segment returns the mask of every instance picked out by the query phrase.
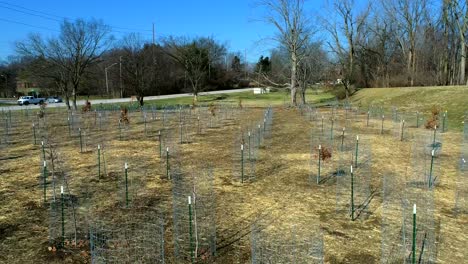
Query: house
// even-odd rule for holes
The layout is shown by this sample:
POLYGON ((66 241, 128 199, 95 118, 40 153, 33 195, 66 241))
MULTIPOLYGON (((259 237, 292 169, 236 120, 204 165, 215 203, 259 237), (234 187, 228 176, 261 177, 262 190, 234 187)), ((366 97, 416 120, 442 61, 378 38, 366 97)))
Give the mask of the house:
POLYGON ((30 80, 20 78, 16 78, 16 93, 22 95, 36 95, 40 94, 41 90, 41 89, 37 87, 37 85, 33 82, 28 81, 30 80))

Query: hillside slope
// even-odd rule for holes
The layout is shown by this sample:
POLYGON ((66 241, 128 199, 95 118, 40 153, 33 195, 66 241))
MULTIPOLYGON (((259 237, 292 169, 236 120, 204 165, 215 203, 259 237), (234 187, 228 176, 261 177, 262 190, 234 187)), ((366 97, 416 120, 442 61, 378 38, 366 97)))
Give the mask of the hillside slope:
POLYGON ((362 89, 351 97, 351 103, 364 107, 373 106, 382 106, 388 110, 392 107, 396 107, 404 111, 418 111, 428 116, 431 110, 434 106, 439 107, 444 111, 448 111, 449 120, 448 124, 450 128, 454 128, 461 129, 465 113, 468 109, 468 86, 446 86, 442 87, 417 87, 395 88, 374 88, 362 89))

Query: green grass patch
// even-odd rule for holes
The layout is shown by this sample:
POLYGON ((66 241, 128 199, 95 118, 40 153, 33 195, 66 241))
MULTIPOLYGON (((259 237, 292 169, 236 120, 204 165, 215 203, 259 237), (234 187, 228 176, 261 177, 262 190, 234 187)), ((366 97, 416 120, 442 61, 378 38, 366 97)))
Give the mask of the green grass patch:
POLYGON ((468 109, 468 86, 444 86, 442 87, 419 87, 397 88, 373 88, 363 89, 359 91, 351 97, 351 102, 356 105, 361 105, 362 107, 375 106, 382 106, 387 109, 393 107, 397 107, 404 111, 418 111, 429 117, 432 107, 438 107, 443 111, 448 111, 448 127, 454 129, 461 129, 465 113, 468 109))

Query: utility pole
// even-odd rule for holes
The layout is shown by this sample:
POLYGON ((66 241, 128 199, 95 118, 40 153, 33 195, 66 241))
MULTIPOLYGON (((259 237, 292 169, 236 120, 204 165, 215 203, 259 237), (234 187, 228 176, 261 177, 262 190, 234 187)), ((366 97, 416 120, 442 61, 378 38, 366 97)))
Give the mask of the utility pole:
POLYGON ((119 73, 120 89, 120 97, 123 98, 123 93, 122 78, 122 56, 120 56, 119 59, 119 73))
POLYGON ((112 64, 107 67, 105 67, 105 75, 106 87, 106 91, 109 96, 109 91, 108 76, 108 69, 117 64, 118 63, 114 63, 112 64))

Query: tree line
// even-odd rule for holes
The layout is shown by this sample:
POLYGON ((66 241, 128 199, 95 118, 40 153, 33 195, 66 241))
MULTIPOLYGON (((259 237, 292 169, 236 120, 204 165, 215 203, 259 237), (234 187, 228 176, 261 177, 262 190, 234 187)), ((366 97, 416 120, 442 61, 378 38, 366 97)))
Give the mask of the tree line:
POLYGON ((261 21, 275 28, 275 34, 266 40, 277 44, 267 56, 261 56, 256 64, 250 66, 240 53, 229 51, 227 44, 212 37, 185 37, 169 36, 155 42, 145 40, 135 32, 117 40, 113 38, 109 27, 99 20, 89 20, 63 21, 58 36, 46 39, 38 34, 31 34, 26 40, 17 42, 17 58, 0 67, 0 71, 5 80, 4 93, 11 89, 16 76, 33 81, 37 85, 48 89, 47 93, 63 95, 69 107, 76 107, 77 95, 103 95, 119 97, 137 95, 142 106, 144 96, 184 92, 193 92, 195 101, 200 91, 232 88, 250 85, 268 85, 289 88, 292 104, 305 103, 305 90, 317 82, 328 84, 339 81, 346 97, 355 92, 357 88, 375 87, 447 85, 467 85, 466 67, 468 20, 468 2, 459 0, 441 0, 432 2, 428 0, 389 0, 371 1, 335 0, 327 1, 327 7, 319 12, 307 9, 307 2, 303 0, 260 0, 258 7, 262 12, 261 21))

